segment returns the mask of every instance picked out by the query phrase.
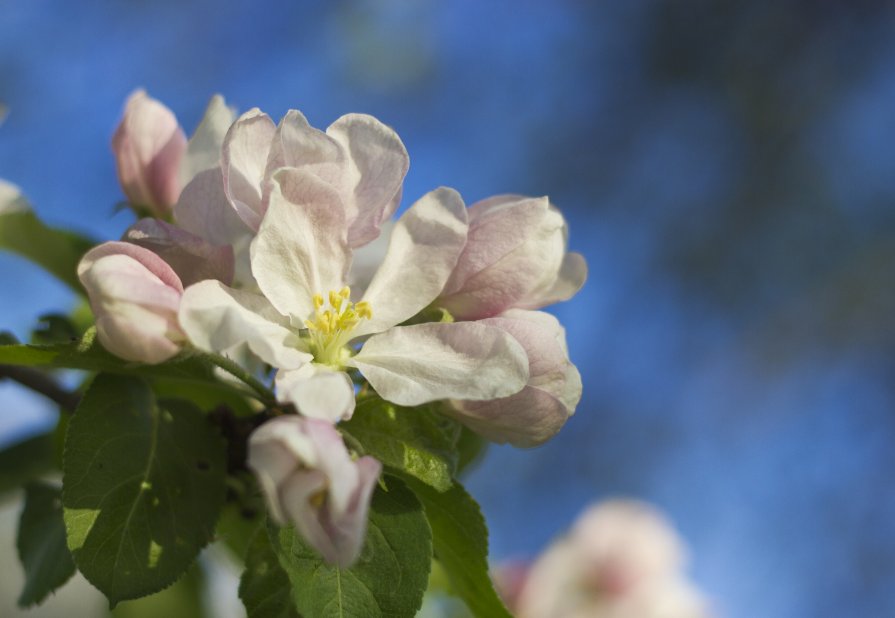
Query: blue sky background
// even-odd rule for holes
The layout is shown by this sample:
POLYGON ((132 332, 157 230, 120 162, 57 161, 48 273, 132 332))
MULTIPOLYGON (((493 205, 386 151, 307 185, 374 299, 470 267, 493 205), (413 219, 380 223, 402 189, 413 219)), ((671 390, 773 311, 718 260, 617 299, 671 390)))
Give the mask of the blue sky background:
MULTIPOLYGON (((368 112, 396 128, 412 156, 403 205, 440 184, 457 188, 469 203, 497 193, 549 194, 570 220, 571 248, 586 254, 592 274, 578 298, 552 309, 568 328, 571 356, 583 373, 585 392, 577 413, 553 442, 532 452, 495 447, 468 483, 489 518, 494 558, 533 556, 590 501, 618 494, 655 501, 675 521, 692 548, 694 577, 727 617, 890 616, 895 612, 895 381, 895 15, 881 3, 862 1, 647 2, 364 0, 355 2, 93 1, 0 0, 0 99, 10 110, 0 130, 0 177, 20 185, 44 220, 104 239, 117 238, 132 220, 127 213, 113 214, 120 195, 108 144, 126 96, 139 86, 170 106, 190 132, 215 91, 242 110, 256 105, 276 117, 295 107, 321 128, 345 112, 368 112)), ((28 264, 1 253, 0 327, 25 337, 38 313, 67 309, 73 300, 62 287, 28 264)), ((52 413, 39 398, 0 383, 0 441, 10 442, 48 422, 52 413)))

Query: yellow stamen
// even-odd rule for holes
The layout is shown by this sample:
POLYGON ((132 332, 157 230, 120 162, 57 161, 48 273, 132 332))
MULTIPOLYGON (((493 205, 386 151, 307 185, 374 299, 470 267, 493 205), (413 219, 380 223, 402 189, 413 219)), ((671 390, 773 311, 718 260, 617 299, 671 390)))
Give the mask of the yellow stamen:
POLYGON ((346 286, 338 291, 332 290, 325 297, 321 294, 314 294, 314 317, 305 321, 318 362, 329 362, 336 358, 338 352, 347 344, 349 339, 346 335, 353 330, 361 320, 373 318, 373 309, 368 302, 362 301, 356 304, 351 302, 351 290, 346 286), (324 298, 329 301, 329 306, 324 309, 326 305, 324 298))

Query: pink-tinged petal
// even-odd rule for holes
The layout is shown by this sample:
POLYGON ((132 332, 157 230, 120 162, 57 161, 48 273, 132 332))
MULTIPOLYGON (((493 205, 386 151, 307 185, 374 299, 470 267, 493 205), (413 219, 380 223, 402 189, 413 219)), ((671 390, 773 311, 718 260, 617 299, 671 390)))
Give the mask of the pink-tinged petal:
POLYGON ((544 285, 530 291, 515 306, 525 309, 536 309, 567 300, 573 297, 583 286, 586 281, 588 272, 586 261, 580 253, 567 253, 564 257, 557 277, 552 281, 545 281, 544 285))
POLYGON ((298 319, 297 328, 303 328, 303 320, 309 318, 314 312, 313 298, 315 294, 325 295, 332 290, 338 290, 344 285, 350 260, 350 252, 345 237, 344 216, 338 194, 332 187, 308 172, 293 168, 282 168, 274 175, 269 208, 251 248, 252 271, 263 293, 280 312, 298 319))
POLYGON ((264 297, 244 291, 231 289, 214 280, 206 280, 191 286, 184 292, 179 317, 182 328, 195 346, 203 350, 235 356, 247 348, 265 362, 277 368, 295 369, 312 360, 312 356, 305 350, 297 334, 289 328, 287 319, 277 313, 264 297))
POLYGON ((355 396, 353 383, 347 374, 315 363, 308 363, 295 370, 282 370, 277 373, 276 380, 277 396, 280 401, 292 403, 303 416, 325 420, 334 423, 351 418, 355 407, 355 396))
POLYGON ((216 167, 198 173, 184 189, 174 209, 174 218, 179 227, 215 245, 231 245, 239 243, 244 239, 250 237, 253 233, 240 218, 230 204, 225 193, 221 169, 216 167))
POLYGON ((327 421, 290 415, 278 417, 262 425, 249 438, 248 464, 258 477, 272 516, 280 525, 293 522, 298 533, 330 563, 345 567, 350 566, 358 557, 365 537, 370 500, 381 470, 381 464, 369 456, 353 461, 336 429, 327 421))
POLYGON ((227 132, 235 120, 235 110, 227 105, 222 95, 214 95, 209 103, 197 129, 189 139, 185 155, 180 167, 180 177, 181 185, 185 186, 200 172, 220 166, 222 145, 227 132))
POLYGON ((114 255, 124 255, 128 256, 140 264, 159 279, 163 284, 183 293, 183 284, 174 271, 165 261, 150 250, 129 243, 117 241, 110 241, 97 246, 86 253, 78 265, 77 271, 79 276, 88 270, 101 258, 114 255))
POLYGON ((513 337, 497 328, 472 322, 458 323, 433 323, 396 327, 368 339, 360 351, 349 363, 359 369, 378 393, 384 398, 400 405, 412 406, 443 399, 485 400, 508 396, 521 390, 528 380, 528 360, 522 347, 513 337))
POLYGON ((94 248, 83 257, 78 267, 78 275, 88 294, 96 320, 97 335, 102 345, 113 354, 127 360, 152 364, 163 362, 179 352, 184 335, 178 324, 177 313, 183 289, 178 277, 163 260, 149 250, 128 243, 110 242, 94 248))
POLYGON ((483 437, 493 442, 502 444, 509 443, 519 448, 529 448, 542 444, 555 435, 569 417, 567 409, 557 398, 541 390, 526 386, 519 392, 511 396, 487 401, 469 401, 455 402, 444 408, 445 413, 455 418, 483 437))
POLYGON ((452 189, 441 188, 427 194, 417 202, 400 218, 391 234, 390 242, 384 260, 362 298, 372 306, 372 318, 360 323, 354 333, 358 336, 383 331, 412 317, 429 305, 438 295, 450 275, 465 244, 467 230, 466 209, 459 194, 452 189))
POLYGON ((380 225, 394 213, 400 199, 403 180, 409 168, 409 157, 405 147, 395 131, 371 116, 362 114, 349 114, 337 119, 325 132, 339 144, 346 154, 348 163, 342 180, 343 196, 349 225, 348 242, 353 247, 359 247, 373 240, 379 235, 380 225))
POLYGON ((525 301, 533 290, 552 288, 564 259, 566 244, 566 226, 562 215, 544 198, 526 198, 518 196, 499 196, 473 205, 470 209, 468 242, 453 274, 437 303, 461 320, 479 319, 496 315, 525 301))
POLYGON ((366 535, 369 511, 372 495, 382 470, 381 463, 372 457, 364 456, 357 460, 356 466, 358 473, 358 479, 351 496, 351 500, 344 514, 337 520, 333 520, 330 525, 331 535, 334 540, 335 553, 333 563, 345 568, 351 566, 360 555, 366 535))
POLYGON ((172 112, 165 106, 139 89, 131 95, 126 103, 124 117, 112 137, 112 148, 115 155, 119 180, 123 190, 132 204, 148 208, 159 216, 167 216, 180 194, 179 167, 187 146, 186 137, 172 112))
POLYGON ((264 208, 262 192, 265 179, 265 170, 276 128, 272 120, 258 109, 254 108, 243 114, 232 126, 227 133, 222 149, 221 167, 223 171, 225 192, 236 212, 249 228, 257 230, 264 212, 264 208))
POLYGON ((303 115, 298 110, 289 110, 278 126, 273 140, 267 165, 267 177, 271 177, 277 169, 284 167, 299 168, 316 176, 329 185, 339 189, 346 164, 345 155, 340 145, 325 133, 311 126, 303 115))
POLYGON ((234 265, 234 254, 231 246, 219 246, 211 244, 199 237, 178 227, 159 220, 146 218, 139 221, 129 228, 124 235, 124 240, 150 250, 164 259, 177 274, 184 285, 189 285, 205 279, 217 279, 228 285, 232 282, 234 265))
POLYGON ((519 392, 508 397, 485 401, 454 401, 445 411, 488 439, 500 443, 508 442, 518 447, 532 447, 541 444, 555 435, 574 412, 582 393, 582 384, 579 372, 568 359, 564 330, 554 316, 542 312, 519 310, 511 310, 500 316, 479 322, 509 333, 522 345, 528 358, 530 375, 527 385, 519 392))

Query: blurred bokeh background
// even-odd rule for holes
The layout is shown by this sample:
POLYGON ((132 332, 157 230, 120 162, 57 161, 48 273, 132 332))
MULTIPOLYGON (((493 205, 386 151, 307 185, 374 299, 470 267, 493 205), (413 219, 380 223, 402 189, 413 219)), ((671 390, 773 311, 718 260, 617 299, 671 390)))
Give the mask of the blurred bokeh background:
MULTIPOLYGON (((592 500, 621 495, 651 500, 675 522, 692 549, 692 575, 724 617, 895 616, 895 56, 895 12, 891 3, 866 0, 596 1, 375 0, 302 2, 0 0, 0 100, 9 110, 0 132, 0 176, 20 186, 45 220, 105 239, 117 238, 133 219, 113 209, 121 199, 108 143, 128 93, 141 86, 172 108, 191 132, 212 93, 219 92, 241 111, 256 105, 277 118, 294 106, 321 128, 347 111, 368 112, 396 128, 411 154, 403 205, 440 184, 458 188, 468 203, 498 193, 548 194, 570 220, 571 248, 587 255, 591 278, 576 299, 552 309, 567 327, 572 358, 583 373, 585 391, 577 413, 553 441, 533 452, 494 447, 467 483, 488 517, 494 559, 533 557, 592 500)), ((39 313, 69 309, 73 301, 64 288, 27 263, 0 253, 0 327, 26 337, 39 313)), ((46 429, 56 413, 42 399, 0 382, 0 445, 46 429)), ((6 503, 0 529, 5 578, 16 582, 13 546, 17 505, 6 503)), ((79 615, 59 597, 29 615, 79 615)), ((15 585, 0 586, 0 615, 15 615, 15 585)))

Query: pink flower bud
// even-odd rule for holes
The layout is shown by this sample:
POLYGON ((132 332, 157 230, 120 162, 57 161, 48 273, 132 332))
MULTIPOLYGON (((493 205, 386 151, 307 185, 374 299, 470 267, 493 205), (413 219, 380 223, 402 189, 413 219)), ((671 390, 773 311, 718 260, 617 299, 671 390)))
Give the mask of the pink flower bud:
POLYGON ((148 209, 152 214, 163 218, 169 215, 180 194, 181 184, 179 177, 180 165, 187 148, 187 140, 173 113, 161 103, 151 98, 142 90, 138 90, 129 97, 122 120, 112 137, 112 147, 116 160, 119 180, 125 194, 132 205, 148 209))
POLYGON ((124 242, 107 242, 89 251, 78 264, 78 275, 88 294, 96 320, 97 335, 102 345, 110 352, 126 360, 154 364, 162 362, 177 354, 185 337, 177 322, 177 315, 183 290, 181 280, 163 259, 148 249, 124 242))
POLYGON ((587 271, 584 259, 578 254, 566 252, 567 238, 567 225, 561 214, 545 197, 533 198, 511 195, 491 197, 469 207, 469 228, 467 244, 438 301, 440 306, 449 310, 457 319, 470 320, 492 317, 512 308, 536 309, 572 297, 584 283, 587 271))
POLYGON ((479 323, 499 328, 509 334, 520 343, 528 356, 529 366, 529 381, 519 393, 504 398, 481 401, 453 401, 446 411, 476 432, 493 441, 501 443, 507 442, 519 447, 530 447, 539 445, 557 433, 574 411, 581 397, 582 385, 579 373, 568 357, 564 330, 555 317, 546 313, 515 309, 496 317, 478 321, 479 323))
POLYGON ((353 462, 338 432, 330 422, 290 415, 277 417, 258 428, 249 439, 248 465, 255 472, 267 501, 271 517, 281 525, 292 522, 301 535, 328 563, 346 567, 355 562, 359 555, 365 538, 370 500, 381 470, 381 463, 368 455, 353 462))

